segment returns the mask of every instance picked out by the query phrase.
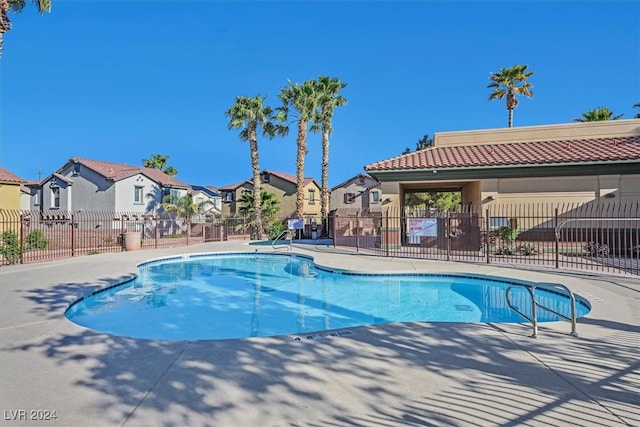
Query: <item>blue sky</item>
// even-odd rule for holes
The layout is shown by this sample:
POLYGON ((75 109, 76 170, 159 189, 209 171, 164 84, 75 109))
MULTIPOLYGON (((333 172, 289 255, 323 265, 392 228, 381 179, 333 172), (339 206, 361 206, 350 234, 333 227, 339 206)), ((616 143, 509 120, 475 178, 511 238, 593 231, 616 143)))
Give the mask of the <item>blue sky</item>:
MULTIPOLYGON (((568 123, 591 108, 605 106, 629 119, 640 111, 632 106, 640 101, 640 2, 630 1, 494 1, 227 1, 125 1, 54 0, 51 13, 39 16, 31 4, 20 14, 10 14, 14 28, 6 35, 1 63, 1 95, 0 164, 28 181, 45 177, 73 157, 139 165, 152 154, 164 154, 179 172, 176 178, 191 184, 223 186, 251 177, 249 148, 228 125, 224 112, 232 105, 236 96, 262 94, 273 107, 278 105, 277 93, 290 80, 297 83, 323 75, 337 77, 348 85, 343 92, 349 103, 336 111, 330 153, 330 187, 362 172, 364 165, 401 154, 406 147, 413 149, 422 135, 440 132, 507 127, 505 101, 488 101, 489 73, 518 64, 527 64, 532 71, 533 99, 522 98, 514 113, 514 126, 568 123)), ((295 126, 287 138, 259 139, 261 168, 295 174, 295 126)), ((320 135, 309 134, 305 174, 320 180, 320 135)))

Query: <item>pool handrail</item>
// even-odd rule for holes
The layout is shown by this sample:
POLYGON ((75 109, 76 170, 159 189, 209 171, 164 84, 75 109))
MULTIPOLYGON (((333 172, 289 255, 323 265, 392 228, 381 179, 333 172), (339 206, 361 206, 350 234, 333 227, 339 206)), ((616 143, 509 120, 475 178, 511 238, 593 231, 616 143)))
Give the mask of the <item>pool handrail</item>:
POLYGON ((287 247, 290 252, 292 249, 291 244, 292 246, 292 234, 293 234, 291 230, 288 229, 283 231, 272 241, 272 248, 275 250, 287 247), (276 247, 276 242, 279 240, 285 241, 285 237, 288 237, 289 244, 283 245, 276 247))
POLYGON ((571 322, 571 331, 570 335, 577 337, 578 335, 576 329, 576 305, 575 296, 571 290, 564 285, 555 283, 535 283, 531 285, 517 284, 513 284, 508 287, 505 294, 507 303, 510 308, 521 316, 528 320, 532 323, 533 331, 532 337, 537 339, 538 333, 537 308, 541 309, 554 314, 562 318, 571 322), (535 292, 536 288, 547 289, 551 289, 555 290, 559 288, 566 291, 570 299, 571 305, 571 316, 569 317, 539 303, 535 297, 535 292), (532 315, 530 317, 523 313, 512 304, 510 296, 511 289, 516 287, 524 288, 530 295, 532 303, 532 315))

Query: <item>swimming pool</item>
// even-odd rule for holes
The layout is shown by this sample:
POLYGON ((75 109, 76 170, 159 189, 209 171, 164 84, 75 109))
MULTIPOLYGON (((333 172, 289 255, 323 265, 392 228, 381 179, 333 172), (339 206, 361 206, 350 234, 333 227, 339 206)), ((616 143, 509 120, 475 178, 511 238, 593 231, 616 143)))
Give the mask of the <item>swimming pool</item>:
MULTIPOLYGON (((67 318, 77 324, 94 330, 127 337, 174 340, 226 339, 306 333, 385 323, 426 321, 431 322, 527 322, 506 305, 505 290, 516 281, 496 277, 443 274, 366 274, 328 270, 315 265, 312 258, 296 255, 243 253, 185 255, 139 265, 139 274, 134 280, 97 291, 74 302, 65 313, 67 318)), ((568 298, 556 293, 540 290, 535 295, 542 303, 563 314, 571 313, 568 298)), ((515 288, 512 293, 512 301, 521 311, 530 314, 530 300, 525 290, 515 288)), ((577 317, 585 315, 591 309, 585 300, 577 298, 577 317)), ((540 322, 560 320, 555 316, 540 310, 537 317, 540 322)))

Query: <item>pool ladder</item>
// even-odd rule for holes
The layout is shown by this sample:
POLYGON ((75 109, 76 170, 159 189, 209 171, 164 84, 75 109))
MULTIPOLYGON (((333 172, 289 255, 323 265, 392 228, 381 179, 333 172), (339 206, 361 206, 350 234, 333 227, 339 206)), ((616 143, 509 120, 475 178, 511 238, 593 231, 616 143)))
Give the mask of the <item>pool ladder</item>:
POLYGON ((277 238, 272 241, 272 248, 275 250, 282 248, 288 248, 289 251, 291 251, 292 237, 292 231, 290 230, 285 230, 279 234, 277 238), (283 241, 288 240, 288 244, 277 246, 275 245, 279 241, 283 241))
POLYGON ((531 322, 533 329, 533 333, 531 337, 537 338, 538 334, 537 307, 571 322, 571 331, 570 335, 577 337, 576 326, 576 302, 575 297, 572 291, 562 284, 546 283, 534 283, 533 285, 515 284, 508 287, 506 291, 506 300, 509 307, 518 314, 531 322), (558 292, 558 289, 565 291, 570 298, 571 308, 571 316, 569 317, 539 303, 535 297, 535 289, 546 289, 558 292), (522 288, 527 291, 531 298, 531 317, 525 314, 512 304, 510 295, 513 288, 522 288))

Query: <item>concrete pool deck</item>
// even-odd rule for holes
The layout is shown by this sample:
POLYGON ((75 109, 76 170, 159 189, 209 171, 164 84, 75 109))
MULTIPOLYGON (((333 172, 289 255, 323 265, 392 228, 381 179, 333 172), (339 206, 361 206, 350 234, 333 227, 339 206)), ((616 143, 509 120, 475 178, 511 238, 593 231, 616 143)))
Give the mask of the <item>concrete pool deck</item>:
POLYGON ((184 253, 251 251, 274 252, 271 247, 228 242, 194 245, 190 247, 94 255, 37 264, 0 267, 0 393, 1 425, 112 426, 457 426, 549 425, 640 425, 640 280, 636 277, 571 274, 550 270, 532 271, 500 266, 408 259, 393 259, 331 252, 329 248, 294 247, 294 252, 313 256, 319 265, 362 271, 450 272, 484 274, 528 280, 563 283, 593 304, 591 313, 578 321, 578 337, 571 337, 569 322, 542 323, 537 340, 531 337, 530 325, 500 324, 408 323, 349 328, 347 335, 308 338, 295 335, 237 340, 173 342, 124 338, 87 330, 66 320, 63 313, 70 303, 84 293, 133 275, 139 262, 184 253), (53 411, 56 419, 41 420, 53 411))

